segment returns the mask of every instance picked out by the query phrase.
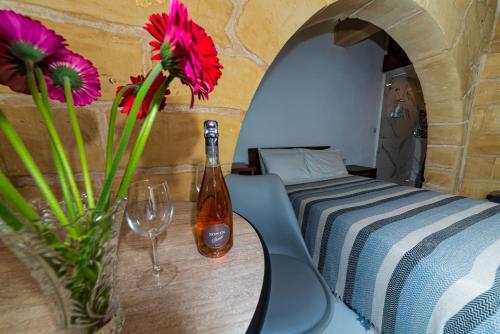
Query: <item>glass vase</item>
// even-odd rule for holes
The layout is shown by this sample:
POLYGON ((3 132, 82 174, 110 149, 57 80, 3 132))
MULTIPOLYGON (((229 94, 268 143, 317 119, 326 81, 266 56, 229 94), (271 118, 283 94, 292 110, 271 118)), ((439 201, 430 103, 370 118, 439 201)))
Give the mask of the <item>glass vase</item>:
POLYGON ((101 211, 87 209, 70 224, 63 226, 57 221, 49 208, 38 208, 41 219, 36 222, 24 222, 24 227, 19 231, 14 231, 0 218, 0 239, 21 261, 29 270, 49 300, 56 317, 58 329, 66 333, 120 333, 124 322, 124 317, 117 297, 115 275, 116 270, 118 241, 126 200, 119 200, 109 210, 101 211))

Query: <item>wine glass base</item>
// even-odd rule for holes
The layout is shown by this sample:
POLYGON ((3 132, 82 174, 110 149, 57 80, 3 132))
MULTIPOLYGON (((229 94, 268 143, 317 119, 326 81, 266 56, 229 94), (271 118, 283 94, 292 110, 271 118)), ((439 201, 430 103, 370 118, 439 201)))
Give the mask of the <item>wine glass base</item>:
POLYGON ((142 273, 141 277, 137 281, 136 285, 138 288, 147 290, 154 289, 160 289, 166 286, 173 281, 177 274, 177 268, 174 264, 166 262, 168 263, 161 263, 160 266, 161 269, 159 273, 155 272, 152 268, 142 273))

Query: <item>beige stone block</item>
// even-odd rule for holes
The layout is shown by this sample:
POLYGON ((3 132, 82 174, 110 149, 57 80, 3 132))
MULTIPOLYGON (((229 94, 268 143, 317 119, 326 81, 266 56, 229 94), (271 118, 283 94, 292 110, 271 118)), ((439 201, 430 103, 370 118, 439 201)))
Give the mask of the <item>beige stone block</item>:
POLYGON ((457 8, 458 8, 458 12, 463 14, 464 12, 465 14, 466 9, 470 4, 471 1, 469 0, 455 0, 453 5, 457 8))
POLYGON ((492 43, 490 51, 490 53, 500 53, 500 41, 496 41, 498 42, 492 43))
POLYGON ((485 109, 484 111, 484 115, 483 130, 486 132, 500 132, 500 106, 498 107, 485 109))
MULTIPOLYGON (((129 26, 143 27, 151 14, 155 13, 168 12, 170 7, 170 2, 165 0, 104 0, 106 1, 92 0, 79 1, 53 0, 48 1, 42 0, 23 0, 22 2, 34 4, 57 10, 66 12, 79 18, 95 21, 105 21, 101 24, 106 28, 106 22, 123 24, 129 26)), ((208 34, 212 36, 217 44, 223 47, 229 46, 229 40, 224 30, 227 23, 232 12, 232 0, 203 1, 191 0, 185 0, 190 16, 194 21, 206 29, 208 34)), ((68 23, 72 19, 68 16, 68 23)))
POLYGON ((373 1, 368 5, 364 7, 353 15, 353 16, 369 22, 385 30, 404 18, 418 12, 422 7, 412 1, 387 0, 385 1, 373 1))
POLYGON ((453 48, 450 51, 454 61, 456 70, 462 87, 464 92, 469 89, 471 84, 477 76, 478 70, 477 66, 475 67, 471 67, 472 53, 467 44, 467 40, 464 38, 460 38, 453 48))
POLYGON ((500 81, 487 81, 485 82, 481 82, 479 86, 478 91, 476 96, 475 105, 479 106, 484 105, 496 105, 500 104, 500 81))
POLYGON ((239 18, 236 29, 237 34, 240 39, 247 49, 261 57, 267 64, 271 64, 273 60, 288 39, 308 20, 317 12, 325 6, 325 0, 275 0, 271 1, 265 0, 253 0, 245 2, 243 12, 239 18))
MULTIPOLYGON (((141 170, 134 176, 134 180, 148 179, 157 182, 167 181, 171 195, 173 200, 180 201, 196 201, 198 194, 196 187, 197 178, 195 172, 179 172, 163 174, 160 174, 146 170, 141 170)), ((225 166, 222 166, 223 174, 229 174, 225 170, 225 166)))
POLYGON ((197 197, 196 185, 196 181, 195 174, 190 172, 181 173, 161 174, 153 174, 145 172, 146 173, 139 173, 133 178, 136 180, 147 179, 151 180, 155 182, 160 182, 167 181, 170 193, 174 201, 196 201, 197 197))
POLYGON ((428 1, 425 0, 414 0, 415 4, 416 2, 420 7, 424 8, 426 6, 426 2, 428 1))
MULTIPOLYGON (((11 105, 7 106, 1 105, 0 106, 15 128, 38 165, 42 173, 55 173, 55 169, 52 156, 48 134, 39 114, 38 110, 34 107, 20 107, 11 105)), ((89 167, 90 171, 101 171, 104 166, 104 150, 99 133, 99 119, 96 113, 87 109, 77 108, 77 114, 85 145, 89 167)), ((78 154, 74 137, 66 109, 62 105, 53 110, 54 118, 54 122, 66 151, 73 171, 77 172, 81 171, 81 165, 78 154)), ((0 154, 5 164, 4 172, 9 175, 28 175, 27 171, 19 158, 5 136, 1 132, 0 149, 0 154)))
POLYGON ((458 147, 436 147, 428 146, 427 150, 426 161, 426 166, 433 167, 437 167, 454 169, 458 169, 460 165, 462 156, 463 149, 458 147))
POLYGON ((495 31, 494 40, 496 41, 500 41, 500 21, 497 20, 495 31))
POLYGON ((465 126, 463 125, 429 125, 428 130, 428 145, 462 145, 464 140, 465 126))
POLYGON ((424 174, 425 182, 427 186, 432 186, 436 187, 440 191, 451 192, 451 193, 455 191, 456 181, 457 177, 457 173, 447 170, 428 168, 426 168, 424 174))
POLYGON ((495 159, 495 163, 493 169, 493 179, 498 180, 500 181, 500 157, 495 159))
MULTIPOLYGON (((232 116, 209 113, 185 112, 161 112, 158 115, 140 161, 139 166, 143 168, 154 168, 173 167, 181 165, 203 164, 205 160, 205 145, 203 131, 203 122, 208 119, 213 119, 219 121, 219 130, 220 134, 219 145, 221 163, 231 163, 234 151, 238 138, 242 120, 240 116, 232 116)), ((117 133, 120 134, 125 122, 125 117, 122 117, 117 120, 117 133)), ((135 141, 139 126, 130 140, 129 149, 135 141)), ((123 169, 126 165, 127 159, 123 159, 121 163, 123 169)), ((115 141, 118 142, 118 135, 115 141)))
MULTIPOLYGON (((41 199, 44 197, 43 196, 40 191, 39 188, 34 185, 27 185, 23 186, 16 186, 16 188, 26 200, 30 201, 35 200, 41 199)), ((56 187, 52 186, 51 186, 54 193, 57 198, 61 198, 62 196, 58 189, 56 187)), ((12 181, 14 185, 16 181, 11 180, 12 181)))
POLYGON ((471 136, 469 140, 468 149, 468 155, 478 156, 479 155, 496 156, 496 157, 500 156, 500 133, 492 134, 472 134, 471 132, 471 136))
MULTIPOLYGON (((32 179, 26 176, 20 177, 10 177, 11 181, 14 185, 20 192, 27 201, 40 200, 45 201, 45 199, 39 188, 35 184, 32 179)), ((49 175, 45 174, 44 176, 56 198, 63 200, 63 196, 57 179, 53 174, 49 175)), ((91 179, 93 186, 94 192, 94 196, 98 197, 97 196, 102 186, 102 177, 100 176, 91 175, 91 179)), ((80 192, 84 192, 85 187, 81 177, 77 177, 76 183, 78 188, 80 192)))
MULTIPOLYGON (((448 45, 451 45, 457 36, 459 34, 463 16, 466 8, 456 4, 451 4, 451 1, 427 1, 427 5, 426 9, 436 20, 440 26, 444 34, 447 41, 448 45)), ((460 1, 457 2, 460 4, 460 1)))
MULTIPOLYGON (((415 62, 443 52, 449 47, 442 31, 433 18, 427 12, 423 11, 420 13, 400 22, 396 25, 386 29, 387 33, 396 40, 406 53, 412 62, 415 62)), ((393 24, 397 22, 404 16, 400 16, 400 18, 394 20, 393 24)), ((376 1, 373 3, 384 3, 376 1)))
POLYGON ((493 34, 494 34, 496 14, 497 10, 497 0, 492 0, 490 1, 481 1, 475 2, 477 9, 476 13, 477 21, 481 30, 481 50, 483 53, 487 51, 493 34))
POLYGON ((437 56, 414 63, 414 67, 420 81, 426 103, 441 102, 452 100, 462 100, 463 92, 459 77, 455 66, 453 57, 448 53, 437 56))
MULTIPOLYGON (((489 0, 485 1, 485 2, 488 7, 490 11, 495 12, 497 8, 497 5, 498 1, 496 0, 489 0)), ((465 0, 460 0, 463 1, 465 0)))
MULTIPOLYGON (((233 108, 247 111, 265 71, 262 68, 247 58, 227 56, 221 56, 221 63, 224 67, 221 78, 214 90, 210 95, 208 100, 195 100, 195 106, 211 106, 233 108)), ((181 84, 180 80, 176 79, 172 83, 170 87, 171 94, 168 98, 169 103, 189 105, 191 100, 191 94, 188 87, 181 84)))
POLYGON ((463 22, 466 28, 462 37, 466 39, 468 47, 473 57, 478 57, 481 52, 482 47, 484 42, 488 44, 489 36, 483 36, 483 25, 487 18, 480 14, 480 10, 481 4, 478 2, 474 2, 471 6, 469 10, 464 17, 463 22))
MULTIPOLYGON (((468 90, 479 76, 479 66, 480 58, 487 48, 489 44, 490 39, 496 11, 491 9, 491 4, 486 1, 463 1, 459 3, 457 1, 454 6, 450 6, 450 8, 455 7, 461 13, 460 20, 464 14, 462 25, 463 25, 461 34, 459 35, 460 39, 455 43, 455 47, 452 51, 455 58, 464 89, 468 90)), ((432 2, 432 4, 436 4, 442 2, 432 2)))
POLYGON ((0 85, 0 94, 7 93, 7 94, 11 93, 15 93, 8 87, 3 85, 0 85))
POLYGON ((485 112, 485 108, 484 108, 477 107, 473 109, 470 120, 470 132, 472 135, 476 135, 480 134, 483 130, 483 125, 485 112))
POLYGON ((326 21, 332 20, 343 19, 348 17, 357 10, 371 1, 372 0, 352 0, 348 1, 335 1, 327 7, 316 14, 307 21, 304 26, 309 26, 326 21))
POLYGON ((496 53, 491 53, 486 56, 486 59, 482 74, 481 79, 495 79, 500 78, 500 54, 496 53))
POLYGON ((492 191, 498 190, 500 187, 500 182, 491 181, 485 181, 471 180, 465 179, 462 183, 460 191, 461 195, 478 199, 485 199, 486 195, 492 191))
POLYGON ((495 162, 495 158, 474 157, 468 156, 466 162, 464 172, 464 177, 470 179, 490 179, 493 174, 493 170, 495 162))
POLYGON ((475 37, 470 33, 464 33, 451 51, 451 53, 455 61, 455 65, 464 91, 468 91, 479 76, 480 66, 479 68, 480 57, 482 53, 480 48, 482 44, 480 39, 475 37))
POLYGON ((80 54, 91 61, 97 68, 100 76, 101 90, 102 95, 100 100, 113 100, 116 91, 116 87, 120 84, 129 83, 129 76, 135 76, 143 73, 142 58, 142 47, 137 37, 132 38, 92 28, 70 24, 63 24, 45 20, 40 20, 47 26, 65 37, 71 50, 80 54))
POLYGON ((461 99, 459 100, 449 100, 441 102, 430 102, 426 103, 426 108, 428 120, 431 123, 454 122, 461 122, 466 120, 465 101, 461 99))

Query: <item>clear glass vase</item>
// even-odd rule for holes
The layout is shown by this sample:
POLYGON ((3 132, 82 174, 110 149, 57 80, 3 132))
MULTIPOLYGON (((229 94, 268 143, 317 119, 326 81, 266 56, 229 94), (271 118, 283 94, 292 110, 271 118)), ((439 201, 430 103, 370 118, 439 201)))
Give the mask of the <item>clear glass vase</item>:
POLYGON ((49 208, 39 208, 41 220, 34 223, 25 222, 25 227, 19 231, 14 231, 0 219, 0 239, 28 268, 46 296, 51 300, 51 305, 56 316, 58 328, 64 333, 120 333, 124 322, 124 317, 117 297, 115 274, 116 270, 118 241, 126 200, 119 200, 107 212, 88 209, 69 225, 62 226, 56 219, 49 208))

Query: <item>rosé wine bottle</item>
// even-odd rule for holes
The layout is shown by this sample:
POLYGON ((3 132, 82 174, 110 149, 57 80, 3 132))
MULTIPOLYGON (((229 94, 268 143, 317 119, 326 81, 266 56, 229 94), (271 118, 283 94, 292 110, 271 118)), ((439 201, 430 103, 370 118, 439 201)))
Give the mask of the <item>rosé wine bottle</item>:
POLYGON ((206 160, 204 173, 198 197, 197 207, 196 234, 198 251, 203 255, 212 258, 216 258, 224 256, 231 248, 233 244, 233 230, 232 207, 229 193, 222 172, 219 160, 218 143, 218 125, 216 121, 212 120, 207 120, 204 124, 204 132, 206 147, 206 160))

